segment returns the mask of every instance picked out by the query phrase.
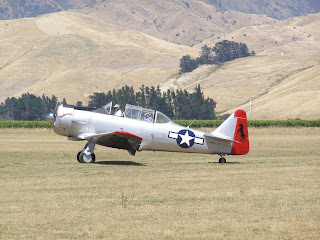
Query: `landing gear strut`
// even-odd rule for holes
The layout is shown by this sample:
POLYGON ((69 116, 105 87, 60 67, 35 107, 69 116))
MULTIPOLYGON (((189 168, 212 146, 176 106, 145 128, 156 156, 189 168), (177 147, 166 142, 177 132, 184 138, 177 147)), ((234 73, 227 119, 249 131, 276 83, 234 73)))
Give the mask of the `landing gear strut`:
POLYGON ((95 154, 93 152, 95 145, 95 143, 93 142, 88 142, 81 151, 79 151, 77 155, 77 159, 79 163, 94 163, 95 161, 95 154))
POLYGON ((222 155, 220 159, 219 158, 219 163, 226 163, 226 160, 222 155))

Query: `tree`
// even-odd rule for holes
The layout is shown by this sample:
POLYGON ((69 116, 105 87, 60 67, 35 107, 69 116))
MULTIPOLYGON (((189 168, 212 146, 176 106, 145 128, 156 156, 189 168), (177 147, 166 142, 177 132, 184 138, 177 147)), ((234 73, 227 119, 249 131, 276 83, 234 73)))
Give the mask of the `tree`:
POLYGON ((1 118, 5 119, 16 120, 44 120, 45 116, 48 112, 52 112, 57 102, 57 98, 53 95, 51 99, 43 95, 42 97, 38 97, 34 95, 29 93, 21 94, 21 97, 17 98, 11 97, 13 98, 7 98, 4 103, 1 103, 0 108, 0 112, 1 118))
MULTIPOLYGON (((168 90, 166 92, 162 92, 159 85, 156 87, 145 87, 142 85, 139 91, 135 92, 132 86, 125 86, 117 90, 114 89, 106 94, 104 93, 95 93, 90 96, 89 107, 101 107, 111 101, 118 103, 123 107, 127 103, 157 110, 162 112, 171 118, 176 119, 214 119, 215 115, 214 111, 215 103, 213 99, 209 98, 205 99, 199 84, 192 93, 182 89, 174 91, 168 90)), ((54 95, 50 98, 44 95, 39 97, 29 93, 25 93, 18 98, 7 98, 4 103, 0 103, 0 119, 21 120, 44 120, 47 113, 52 112, 54 109, 58 100, 54 95)), ((78 101, 75 106, 82 106, 82 102, 78 101)), ((62 99, 65 104, 67 99, 62 99)))
POLYGON ((167 92, 162 92, 158 84, 157 88, 153 86, 149 87, 142 85, 137 93, 135 93, 132 87, 126 86, 118 90, 112 89, 112 95, 110 90, 107 95, 100 93, 94 93, 94 95, 89 97, 91 100, 89 104, 91 106, 100 107, 109 101, 113 101, 119 103, 123 106, 127 103, 157 110, 162 112, 171 118, 176 119, 215 119, 215 115, 214 111, 215 105, 215 101, 210 98, 205 99, 201 90, 200 84, 196 87, 193 93, 190 93, 185 90, 177 90, 175 91, 167 90, 167 92), (111 98, 104 98, 109 95, 111 98), (127 97, 129 93, 131 97, 127 97), (104 101, 100 102, 102 98, 104 101))
POLYGON ((215 56, 216 62, 222 63, 233 60, 237 58, 240 58, 250 56, 248 48, 245 43, 239 43, 232 41, 224 40, 224 41, 216 43, 213 49, 215 56))
POLYGON ((233 60, 239 58, 250 56, 254 56, 255 52, 253 51, 249 52, 247 45, 243 43, 238 43, 233 41, 223 40, 223 41, 216 43, 214 47, 211 48, 205 45, 201 48, 200 56, 196 59, 192 59, 189 55, 183 56, 180 60, 180 69, 179 73, 191 72, 195 69, 200 65, 209 64, 222 64, 225 62, 233 60))
POLYGON ((201 49, 200 55, 196 60, 199 65, 210 64, 214 64, 215 62, 215 56, 212 48, 208 47, 206 46, 208 45, 204 45, 201 49))
POLYGON ((94 92, 94 94, 89 96, 90 100, 88 106, 91 107, 100 107, 107 103, 108 102, 107 95, 104 93, 98 93, 94 92))
POLYGON ((183 56, 180 60, 180 73, 190 72, 197 68, 198 66, 198 64, 196 60, 194 59, 192 59, 190 55, 185 55, 187 56, 183 56))

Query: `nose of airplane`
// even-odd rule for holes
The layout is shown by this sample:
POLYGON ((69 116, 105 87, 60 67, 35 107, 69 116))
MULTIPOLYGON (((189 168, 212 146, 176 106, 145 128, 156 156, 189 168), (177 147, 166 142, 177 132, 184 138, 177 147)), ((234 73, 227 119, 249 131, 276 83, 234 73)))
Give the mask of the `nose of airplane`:
POLYGON ((58 102, 57 102, 53 112, 47 114, 46 117, 46 121, 51 122, 49 123, 54 123, 56 118, 58 105, 58 102))
POLYGON ((53 112, 46 115, 46 121, 51 122, 49 123, 54 123, 55 119, 55 116, 53 112))

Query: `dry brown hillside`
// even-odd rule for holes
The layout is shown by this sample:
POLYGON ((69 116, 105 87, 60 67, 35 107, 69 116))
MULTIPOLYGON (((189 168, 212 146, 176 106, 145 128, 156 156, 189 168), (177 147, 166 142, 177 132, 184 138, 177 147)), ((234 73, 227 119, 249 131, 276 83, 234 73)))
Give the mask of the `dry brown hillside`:
POLYGON ((190 73, 177 77, 172 78, 162 85, 162 89, 184 88, 191 91, 197 84, 201 84, 204 93, 217 101, 217 111, 222 114, 226 112, 230 113, 239 107, 249 110, 249 102, 252 98, 254 106, 254 119, 293 119, 297 118, 308 119, 320 119, 320 47, 320 31, 318 27, 320 23, 320 13, 278 22, 274 25, 263 25, 239 29, 231 34, 223 35, 209 39, 203 43, 211 47, 217 42, 224 39, 244 42, 248 45, 249 49, 257 51, 257 56, 236 60, 225 64, 221 67, 213 66, 204 66, 190 73))
POLYGON ((4 101, 7 97, 18 96, 27 91, 39 95, 56 95, 59 99, 66 98, 68 102, 74 104, 79 100, 86 103, 89 95, 95 92, 103 92, 126 85, 137 87, 143 85, 161 85, 162 90, 182 88, 192 91, 197 84, 201 84, 205 96, 214 98, 217 102, 217 112, 222 113, 229 112, 238 107, 248 110, 248 100, 253 99, 254 119, 286 119, 291 118, 320 119, 319 99, 320 93, 319 78, 320 46, 320 14, 309 15, 282 21, 240 28, 232 32, 217 35, 194 47, 190 47, 167 42, 137 31, 127 29, 100 21, 95 18, 75 12, 61 12, 41 16, 36 18, 0 21, 0 101, 4 101), (203 66, 191 73, 178 76, 180 57, 189 54, 196 57, 204 43, 210 46, 224 39, 245 42, 250 49, 257 51, 257 56, 240 59, 227 63, 222 66, 203 66))
POLYGON ((202 42, 203 40, 221 33, 229 33, 234 31, 243 27, 259 25, 268 23, 271 24, 275 22, 275 20, 264 15, 248 14, 232 11, 221 11, 211 5, 207 4, 203 1, 199 0, 190 0, 186 1, 176 0, 163 0, 159 1, 141 0, 137 1, 125 0, 120 1, 116 0, 110 0, 108 1, 98 1, 83 8, 75 10, 84 13, 103 21, 127 28, 137 30, 167 41, 191 46, 202 42))
POLYGON ((35 18, 4 21, 0 21, 0 40, 1 44, 0 67, 0 101, 12 96, 19 96, 27 91, 37 94, 56 95, 59 99, 65 98, 71 103, 80 100, 85 102, 88 100, 87 95, 97 92, 107 91, 113 88, 121 87, 126 84, 135 86, 148 85, 156 85, 167 79, 178 71, 180 57, 187 52, 191 53, 197 51, 185 46, 180 46, 151 37, 145 34, 129 30, 122 30, 112 25, 99 22, 90 17, 78 13, 66 12, 60 12, 35 18))
POLYGON ((320 13, 316 14, 313 14, 302 17, 298 17, 287 20, 277 22, 271 25, 269 24, 258 26, 245 27, 228 34, 221 34, 218 36, 208 39, 202 43, 199 47, 203 45, 213 46, 217 42, 226 39, 246 43, 251 50, 255 50, 260 55, 278 55, 282 54, 287 55, 309 55, 307 56, 316 55, 320 50, 320 28, 318 27, 320 24, 320 13))
MULTIPOLYGON (((270 119, 270 115, 274 119, 293 119, 297 118, 304 119, 320 119, 320 68, 319 64, 315 65, 311 64, 309 68, 303 69, 283 79, 280 79, 281 83, 277 84, 276 82, 275 86, 271 86, 263 95, 257 98, 252 101, 252 110, 253 119, 270 119)), ((248 103, 239 107, 249 112, 250 108, 248 103)), ((229 113, 233 111, 233 108, 229 113)))

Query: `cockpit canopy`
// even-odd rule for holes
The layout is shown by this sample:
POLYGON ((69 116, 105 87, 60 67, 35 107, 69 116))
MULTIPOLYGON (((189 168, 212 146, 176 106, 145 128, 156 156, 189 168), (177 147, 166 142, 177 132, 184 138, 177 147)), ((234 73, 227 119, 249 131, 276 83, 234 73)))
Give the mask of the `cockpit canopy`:
MULTIPOLYGON (((126 104, 124 113, 123 117, 139 120, 148 122, 153 123, 167 123, 171 121, 166 115, 158 111, 156 111, 151 109, 143 108, 139 106, 128 104, 126 104)), ((112 101, 102 107, 94 110, 92 111, 96 112, 109 115, 113 114, 112 111, 112 106, 113 108, 112 101)))

